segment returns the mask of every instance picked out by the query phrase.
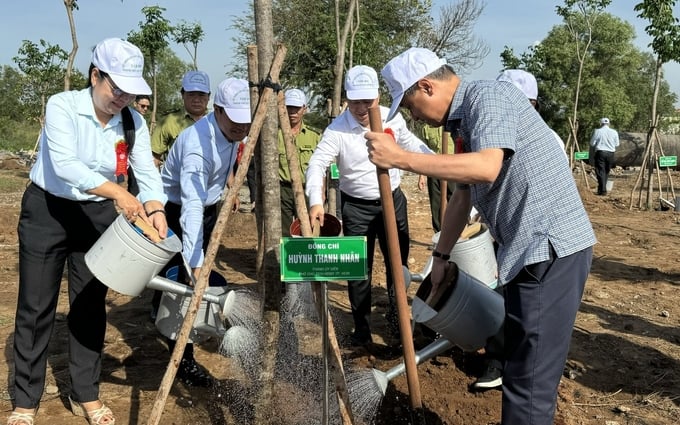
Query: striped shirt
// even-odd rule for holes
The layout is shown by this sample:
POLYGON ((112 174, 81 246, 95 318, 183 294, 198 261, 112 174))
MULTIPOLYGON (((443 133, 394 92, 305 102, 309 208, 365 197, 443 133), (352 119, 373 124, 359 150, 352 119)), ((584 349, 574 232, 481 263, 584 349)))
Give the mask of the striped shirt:
POLYGON ((452 135, 463 137, 463 152, 477 152, 484 149, 495 148, 505 150, 506 156, 496 180, 489 184, 475 184, 470 186, 472 203, 479 211, 499 246, 497 258, 499 270, 499 283, 505 284, 514 278, 524 266, 549 260, 551 244, 558 257, 564 257, 594 245, 597 241, 564 154, 554 140, 554 134, 519 89, 513 85, 495 81, 461 81, 456 91, 450 108, 447 126, 452 135))

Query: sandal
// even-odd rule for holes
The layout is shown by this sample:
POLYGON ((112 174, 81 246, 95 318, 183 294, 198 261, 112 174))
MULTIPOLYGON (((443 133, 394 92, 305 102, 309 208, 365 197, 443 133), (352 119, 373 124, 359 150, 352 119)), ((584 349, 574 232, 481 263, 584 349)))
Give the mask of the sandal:
POLYGON ((13 411, 8 418, 7 425, 33 425, 34 423, 35 416, 38 410, 37 408, 30 412, 21 412, 13 411))
POLYGON ((71 410, 74 415, 84 417, 90 425, 115 425, 115 418, 110 408, 108 408, 103 402, 100 408, 90 410, 86 410, 81 403, 74 401, 69 397, 69 399, 71 410))

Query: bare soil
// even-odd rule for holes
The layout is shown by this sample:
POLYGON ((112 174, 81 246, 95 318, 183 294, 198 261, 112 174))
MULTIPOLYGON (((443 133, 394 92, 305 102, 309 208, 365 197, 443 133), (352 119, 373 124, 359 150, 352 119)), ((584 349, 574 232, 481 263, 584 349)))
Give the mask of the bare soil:
MULTIPOLYGON (((672 210, 642 210, 629 208, 631 189, 638 174, 631 171, 614 175, 614 189, 608 197, 594 196, 595 182, 589 178, 590 189, 580 173, 574 174, 599 241, 572 339, 571 350, 560 387, 556 425, 663 425, 680 423, 680 261, 680 216, 672 210)), ((108 291, 109 316, 101 382, 101 397, 115 412, 118 424, 146 424, 170 357, 163 339, 149 319, 151 291, 145 291, 139 298, 108 291)), ((252 424, 261 391, 233 358, 220 354, 218 337, 197 345, 196 356, 218 381, 217 389, 190 388, 176 380, 167 398, 161 424, 252 424)), ((482 369, 482 353, 464 353, 456 348, 418 366, 418 381, 426 424, 488 425, 500 422, 501 392, 496 390, 473 394, 468 388, 482 369)), ((292 356, 277 363, 269 423, 285 425, 321 424, 320 392, 308 388, 318 388, 321 362, 318 325, 314 320, 296 320, 292 356)), ((1 421, 11 412, 12 350, 17 283, 17 222, 21 197, 28 170, 6 161, 0 173, 2 188, 0 199, 0 337, 5 361, 0 364, 0 374, 6 381, 0 389, 1 421)), ((383 315, 386 304, 384 270, 378 253, 374 273, 374 345, 367 350, 349 348, 348 339, 352 325, 344 282, 329 282, 328 287, 332 315, 348 376, 373 368, 386 371, 401 361, 401 352, 391 347, 396 342, 388 336, 383 315)), ((69 390, 66 326, 67 296, 64 283, 48 362, 47 384, 36 424, 86 424, 85 419, 73 416, 67 407, 69 390)), ((214 269, 223 274, 232 285, 256 289, 255 260, 257 243, 254 214, 244 211, 231 216, 214 269)), ((409 200, 409 220, 411 235, 410 270, 420 271, 429 257, 432 233, 427 195, 417 190, 417 176, 406 174, 403 186, 409 200)), ((392 380, 373 419, 376 424, 415 424, 409 408, 412 400, 404 374, 392 380)), ((409 287, 409 298, 413 297, 418 284, 409 287)), ((283 339, 291 343, 291 334, 281 333, 283 339)), ((242 199, 247 203, 247 188, 242 199)), ((335 414, 332 423, 340 423, 335 414)), ((364 411, 355 406, 356 414, 364 411)))

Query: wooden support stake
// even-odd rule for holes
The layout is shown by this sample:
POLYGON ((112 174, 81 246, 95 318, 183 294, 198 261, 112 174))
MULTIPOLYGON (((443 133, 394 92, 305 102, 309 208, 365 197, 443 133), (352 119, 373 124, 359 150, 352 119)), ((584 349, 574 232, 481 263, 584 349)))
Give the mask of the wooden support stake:
MULTIPOLYGON (((249 163, 267 112, 267 106, 274 91, 267 86, 260 97, 260 101, 254 115, 248 136, 249 140, 244 149, 242 162, 238 168, 232 188, 225 188, 226 194, 224 204, 228 207, 220 209, 216 222, 204 259, 204 263, 198 278, 192 297, 165 374, 159 388, 155 402, 148 418, 147 425, 157 425, 160 421, 170 389, 175 377, 204 293, 208 285, 209 276, 229 217, 231 212, 231 208, 245 179, 249 163)), ((271 73, 279 73, 287 51, 284 45, 279 45, 271 67, 271 73)))

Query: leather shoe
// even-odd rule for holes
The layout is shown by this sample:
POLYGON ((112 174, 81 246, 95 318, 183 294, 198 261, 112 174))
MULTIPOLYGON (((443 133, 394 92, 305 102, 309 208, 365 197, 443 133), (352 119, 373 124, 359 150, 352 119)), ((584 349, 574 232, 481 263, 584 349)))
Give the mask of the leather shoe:
POLYGON ((177 377, 184 383, 189 386, 200 387, 210 387, 213 383, 213 379, 205 369, 192 358, 188 359, 181 359, 177 374, 177 377))

